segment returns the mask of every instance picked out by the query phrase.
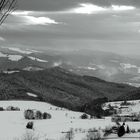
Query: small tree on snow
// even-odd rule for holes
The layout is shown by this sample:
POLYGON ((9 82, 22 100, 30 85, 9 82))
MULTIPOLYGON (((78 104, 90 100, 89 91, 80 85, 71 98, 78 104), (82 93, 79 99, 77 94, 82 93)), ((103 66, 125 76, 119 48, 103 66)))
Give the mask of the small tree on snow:
POLYGON ((130 133, 130 130, 128 124, 127 127, 126 133, 130 133))

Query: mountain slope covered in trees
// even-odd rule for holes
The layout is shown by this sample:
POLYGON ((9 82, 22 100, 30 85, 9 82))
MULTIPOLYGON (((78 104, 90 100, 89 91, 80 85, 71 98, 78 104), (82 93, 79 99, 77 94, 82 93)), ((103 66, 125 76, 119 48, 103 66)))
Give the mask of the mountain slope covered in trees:
POLYGON ((54 67, 56 68, 51 68, 40 71, 21 71, 16 73, 8 74, 1 73, 0 76, 0 99, 3 100, 10 100, 15 99, 20 100, 18 99, 25 100, 38 100, 48 102, 58 106, 69 108, 69 109, 81 111, 81 108, 86 104, 90 102, 92 102, 96 99, 101 98, 107 98, 110 100, 114 100, 124 96, 129 92, 135 91, 137 88, 123 84, 120 84, 108 82, 94 77, 77 75, 75 74, 58 67, 54 67), (37 95, 35 96, 31 96, 32 94, 37 95))

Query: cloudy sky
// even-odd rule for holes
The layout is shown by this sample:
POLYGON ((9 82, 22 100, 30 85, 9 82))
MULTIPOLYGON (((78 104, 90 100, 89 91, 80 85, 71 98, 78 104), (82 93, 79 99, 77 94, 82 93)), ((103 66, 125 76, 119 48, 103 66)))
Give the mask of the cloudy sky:
POLYGON ((9 16, 5 22, 0 28, 0 46, 13 47, 36 48, 46 49, 50 48, 60 50, 66 50, 89 49, 95 49, 115 52, 124 54, 131 53, 136 54, 140 54, 140 0, 18 0, 18 6, 16 11, 9 16))

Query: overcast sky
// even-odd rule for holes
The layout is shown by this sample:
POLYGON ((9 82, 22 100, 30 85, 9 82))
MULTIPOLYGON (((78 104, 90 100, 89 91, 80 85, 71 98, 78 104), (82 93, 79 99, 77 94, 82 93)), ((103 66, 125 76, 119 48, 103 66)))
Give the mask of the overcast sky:
POLYGON ((5 22, 0 28, 0 46, 12 47, 37 48, 37 49, 41 48, 45 49, 50 48, 59 50, 88 49, 95 49, 114 52, 128 54, 126 53, 140 54, 140 0, 19 0, 17 10, 13 14, 9 16, 5 22))

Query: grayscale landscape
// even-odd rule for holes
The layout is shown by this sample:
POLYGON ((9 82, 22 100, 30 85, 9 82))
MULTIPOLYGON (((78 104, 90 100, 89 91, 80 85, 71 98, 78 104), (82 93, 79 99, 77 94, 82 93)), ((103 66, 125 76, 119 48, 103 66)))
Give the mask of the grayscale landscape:
POLYGON ((140 139, 140 46, 140 19, 140 0, 29 0, 0 0, 0 132, 0 140, 111 140, 136 140, 140 139))

